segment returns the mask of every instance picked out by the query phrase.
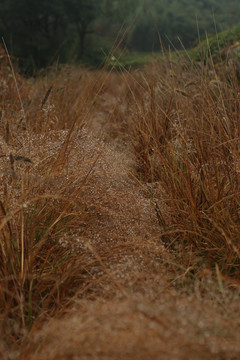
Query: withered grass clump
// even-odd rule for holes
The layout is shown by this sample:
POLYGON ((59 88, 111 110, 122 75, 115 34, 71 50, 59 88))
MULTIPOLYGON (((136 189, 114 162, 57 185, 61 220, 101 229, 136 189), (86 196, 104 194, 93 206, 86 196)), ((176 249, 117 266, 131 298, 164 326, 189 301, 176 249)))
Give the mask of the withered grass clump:
POLYGON ((0 346, 1 356, 19 356, 19 349, 23 343, 27 343, 29 331, 38 327, 49 318, 63 314, 74 305, 76 299, 83 297, 93 299, 103 291, 102 283, 107 285, 104 294, 105 298, 114 292, 113 288, 125 295, 123 287, 111 272, 111 267, 132 250, 142 246, 138 238, 143 239, 156 229, 155 216, 148 201, 126 170, 124 165, 128 160, 98 139, 93 136, 87 126, 90 116, 94 115, 94 104, 110 74, 102 72, 94 74, 86 70, 63 68, 61 76, 49 74, 49 79, 26 80, 18 76, 18 88, 14 87, 12 75, 6 74, 6 94, 3 90, 1 101, 0 164, 0 272, 1 279, 0 292, 0 330, 2 335, 0 346), (22 106, 16 101, 17 91, 21 96, 22 106))
POLYGON ((140 179, 146 182, 154 182, 161 192, 161 196, 155 202, 159 220, 161 224, 160 235, 169 245, 178 244, 184 256, 193 251, 202 255, 201 260, 206 266, 214 267, 216 263, 224 275, 239 276, 240 254, 240 247, 239 236, 240 231, 239 192, 240 186, 239 139, 240 132, 239 113, 239 81, 234 68, 227 67, 227 78, 223 72, 217 73, 213 65, 190 64, 168 60, 160 63, 156 63, 132 77, 133 86, 129 86, 129 91, 127 96, 129 105, 128 131, 132 134, 133 145, 138 159, 138 171, 140 179), (167 206, 171 220, 165 215, 167 206))

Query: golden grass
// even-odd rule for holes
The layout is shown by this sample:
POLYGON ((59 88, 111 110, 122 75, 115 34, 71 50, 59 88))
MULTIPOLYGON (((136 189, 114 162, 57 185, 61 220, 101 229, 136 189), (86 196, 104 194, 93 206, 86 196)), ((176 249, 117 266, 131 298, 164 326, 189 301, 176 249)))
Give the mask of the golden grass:
POLYGON ((3 359, 55 359, 90 358, 133 359, 157 358, 170 359, 236 359, 239 354, 239 321, 234 317, 239 308, 239 165, 238 160, 239 120, 239 85, 234 69, 227 68, 226 73, 217 74, 214 67, 202 67, 168 60, 154 63, 145 68, 131 73, 123 71, 118 73, 82 69, 65 66, 58 72, 50 70, 46 76, 35 79, 24 79, 16 73, 16 82, 3 57, 1 61, 0 181, 0 330, 3 335, 0 342, 0 352, 3 359), (17 82, 21 103, 16 89, 17 82))

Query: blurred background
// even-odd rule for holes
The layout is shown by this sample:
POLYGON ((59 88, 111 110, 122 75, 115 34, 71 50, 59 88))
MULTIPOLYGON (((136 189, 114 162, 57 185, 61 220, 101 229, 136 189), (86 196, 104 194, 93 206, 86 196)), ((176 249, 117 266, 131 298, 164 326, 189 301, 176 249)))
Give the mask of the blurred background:
POLYGON ((104 63, 107 56, 114 53, 116 57, 122 53, 126 56, 133 54, 140 56, 155 52, 159 52, 163 49, 188 48, 195 46, 200 39, 206 38, 206 34, 210 35, 238 25, 240 16, 240 2, 236 0, 0 0, 0 34, 6 42, 10 55, 16 58, 22 71, 28 74, 33 74, 40 69, 55 64, 81 62, 87 65, 96 67, 104 63))

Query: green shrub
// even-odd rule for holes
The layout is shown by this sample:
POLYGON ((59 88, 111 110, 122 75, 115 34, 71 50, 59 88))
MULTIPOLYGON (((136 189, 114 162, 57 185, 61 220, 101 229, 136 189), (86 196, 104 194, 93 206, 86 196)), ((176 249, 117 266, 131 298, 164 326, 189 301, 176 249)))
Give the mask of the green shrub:
POLYGON ((235 27, 235 28, 225 31, 210 37, 206 37, 206 39, 200 42, 199 45, 189 51, 190 57, 195 61, 201 61, 206 62, 209 57, 211 56, 215 64, 225 60, 227 51, 230 46, 234 44, 240 40, 240 27, 235 27))

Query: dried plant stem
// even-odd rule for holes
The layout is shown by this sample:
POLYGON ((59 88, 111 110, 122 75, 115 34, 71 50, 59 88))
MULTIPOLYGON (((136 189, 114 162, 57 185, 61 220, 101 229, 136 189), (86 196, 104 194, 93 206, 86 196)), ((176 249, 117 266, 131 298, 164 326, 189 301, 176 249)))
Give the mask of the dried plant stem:
POLYGON ((24 108, 23 103, 20 92, 18 86, 16 78, 15 73, 10 56, 4 39, 2 36, 2 41, 4 45, 4 46, 8 59, 11 69, 13 77, 15 83, 16 89, 18 96, 21 107, 23 117, 26 122, 26 117, 24 108))
POLYGON ((21 220, 21 265, 20 265, 21 267, 20 272, 21 280, 23 279, 24 269, 24 218, 23 209, 21 209, 21 214, 20 212, 21 220))

